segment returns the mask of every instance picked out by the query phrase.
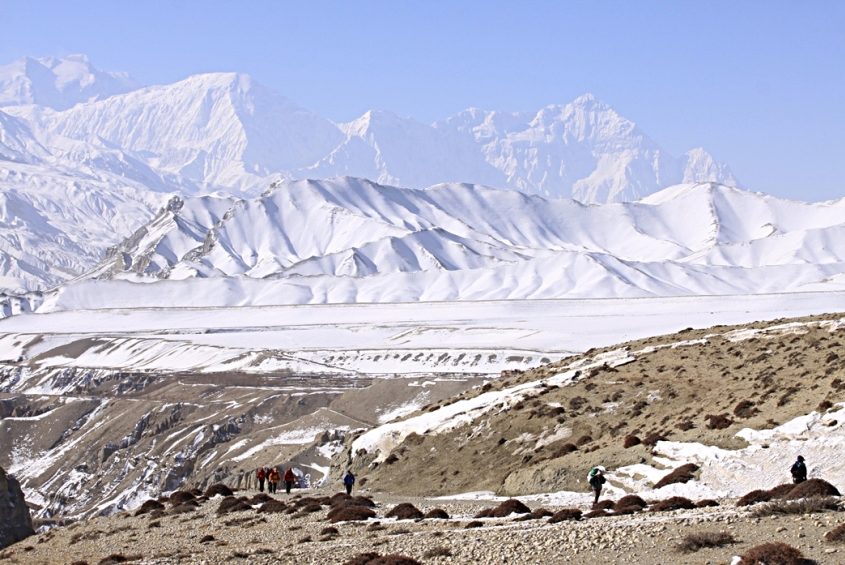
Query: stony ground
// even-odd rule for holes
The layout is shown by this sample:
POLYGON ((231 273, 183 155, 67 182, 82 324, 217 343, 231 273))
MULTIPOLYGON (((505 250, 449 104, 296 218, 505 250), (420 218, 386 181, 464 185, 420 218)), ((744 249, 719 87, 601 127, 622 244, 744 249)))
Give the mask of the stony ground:
MULTIPOLYGON (((478 520, 479 527, 466 529, 474 514, 491 503, 386 497, 377 497, 377 518, 362 522, 328 523, 325 509, 298 517, 281 513, 258 513, 253 508, 218 516, 217 511, 222 497, 214 497, 192 512, 172 514, 170 509, 162 516, 119 514, 55 528, 0 551, 0 563, 47 564, 119 562, 120 555, 135 563, 342 563, 360 553, 401 554, 425 563, 569 563, 646 564, 659 563, 722 564, 756 544, 780 540, 800 549, 806 556, 822 564, 845 563, 845 545, 823 541, 824 533, 845 522, 845 512, 757 518, 725 501, 721 507, 660 513, 648 512, 627 516, 605 517, 551 524, 544 520, 514 522, 514 517, 478 520), (688 533, 727 531, 738 540, 737 544, 690 553, 678 552, 677 545, 688 533), (382 518, 399 501, 412 503, 424 511, 438 506, 451 514, 451 520, 402 520, 382 518), (333 525, 339 534, 326 536, 322 530, 333 525)), ((252 496, 254 492, 237 492, 237 496, 252 496)), ((286 502, 286 495, 275 496, 286 502)))

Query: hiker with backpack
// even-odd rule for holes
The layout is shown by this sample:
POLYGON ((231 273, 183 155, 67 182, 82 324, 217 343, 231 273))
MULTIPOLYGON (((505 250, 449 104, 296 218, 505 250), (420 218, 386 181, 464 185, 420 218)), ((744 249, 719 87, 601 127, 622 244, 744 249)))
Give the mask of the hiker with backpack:
POLYGON ((262 492, 264 491, 264 485, 266 477, 266 472, 264 466, 257 468, 256 475, 259 485, 259 491, 262 492))
POLYGON ((296 479, 296 477, 291 467, 288 467, 285 473, 283 478, 285 485, 286 494, 290 494, 293 485, 296 479))
POLYGON ((268 476, 269 484, 269 492, 275 494, 277 491, 278 483, 280 482, 281 478, 280 474, 277 468, 273 467, 270 472, 268 476))
POLYGON ((790 469, 794 484, 798 484, 803 482, 807 480, 807 468, 803 456, 799 455, 798 454, 797 459, 790 469))
POLYGON ((347 470, 343 477, 343 483, 346 489, 347 495, 351 495, 352 489, 355 482, 355 477, 352 473, 351 470, 347 470))
POLYGON ((588 474, 588 482, 595 495, 594 504, 597 504, 602 490, 602 486, 606 481, 604 474, 606 472, 606 468, 602 466, 596 466, 591 469, 588 474))

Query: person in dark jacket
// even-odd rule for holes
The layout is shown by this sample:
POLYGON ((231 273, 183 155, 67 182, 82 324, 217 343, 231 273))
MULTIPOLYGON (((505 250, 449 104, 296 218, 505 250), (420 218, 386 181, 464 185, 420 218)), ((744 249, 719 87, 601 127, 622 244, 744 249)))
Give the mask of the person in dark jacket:
POLYGON ((807 480, 807 469, 804 460, 803 456, 799 455, 790 470, 794 483, 797 484, 803 482, 807 480))
POLYGON ((343 477, 343 483, 346 489, 347 495, 351 495, 352 489, 355 482, 355 477, 352 473, 351 470, 347 470, 343 477))
POLYGON ((290 494, 293 485, 296 479, 296 477, 294 473, 290 467, 288 467, 285 473, 283 478, 285 485, 286 494, 290 494))
POLYGON ((259 467, 256 473, 256 475, 259 485, 259 491, 262 492, 264 491, 264 485, 266 477, 266 472, 264 467, 259 467))
POLYGON ((591 469, 588 475, 588 481, 592 490, 593 490, 595 496, 594 501, 594 505, 598 502, 603 485, 606 481, 604 474, 606 470, 603 466, 598 466, 591 469))

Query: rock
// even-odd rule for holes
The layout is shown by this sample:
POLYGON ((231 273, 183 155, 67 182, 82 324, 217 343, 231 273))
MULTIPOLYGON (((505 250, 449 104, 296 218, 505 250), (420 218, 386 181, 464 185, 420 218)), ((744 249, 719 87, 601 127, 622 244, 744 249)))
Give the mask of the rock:
POLYGON ((0 468, 0 549, 12 544, 34 534, 31 517, 18 481, 6 473, 4 469, 0 468))

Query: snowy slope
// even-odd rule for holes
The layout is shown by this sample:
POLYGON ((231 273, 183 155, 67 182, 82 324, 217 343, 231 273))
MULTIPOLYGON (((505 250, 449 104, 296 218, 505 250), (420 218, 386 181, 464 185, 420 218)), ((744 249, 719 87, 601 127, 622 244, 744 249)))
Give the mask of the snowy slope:
MULTIPOLYGON (((119 246, 116 256, 83 277, 144 282, 191 279, 178 286, 140 288, 133 296, 147 304, 193 304, 200 298, 204 305, 381 302, 537 298, 665 296, 691 294, 738 294, 839 288, 836 277, 845 273, 845 251, 835 243, 845 231, 845 200, 812 204, 788 201, 714 184, 678 185, 638 202, 591 206, 469 185, 442 185, 426 190, 402 189, 351 178, 280 183, 260 197, 251 199, 217 196, 173 200, 149 225, 119 246)), ((60 292, 75 296, 89 288, 100 299, 122 294, 82 282, 60 292)))
POLYGON ((34 104, 59 109, 66 109, 78 103, 105 98, 109 96, 134 90, 139 85, 125 73, 105 72, 94 67, 85 55, 76 54, 60 58, 48 57, 38 58, 26 57, 6 65, 0 66, 0 107, 17 105, 34 104))

